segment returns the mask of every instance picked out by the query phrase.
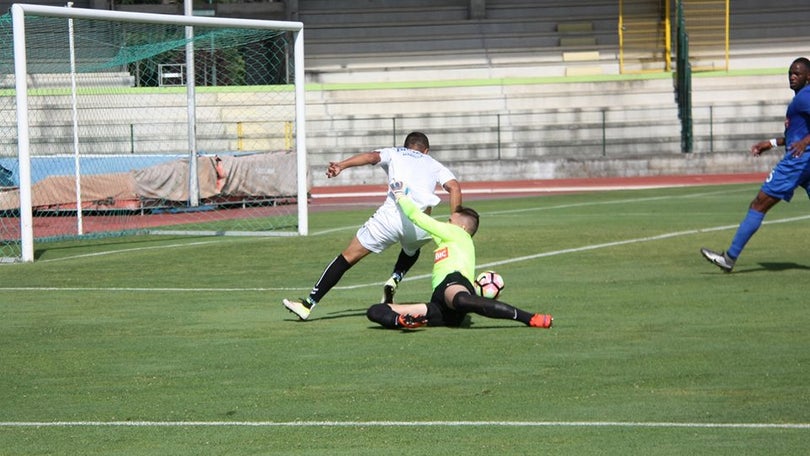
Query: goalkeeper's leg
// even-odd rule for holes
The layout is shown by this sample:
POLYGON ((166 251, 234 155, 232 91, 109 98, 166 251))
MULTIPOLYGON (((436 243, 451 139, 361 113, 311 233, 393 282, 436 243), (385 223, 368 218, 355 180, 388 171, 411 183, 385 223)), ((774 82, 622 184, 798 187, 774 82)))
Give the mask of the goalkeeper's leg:
POLYGON ((427 304, 405 304, 391 305, 383 303, 379 303, 369 307, 367 311, 367 318, 371 321, 377 323, 386 328, 395 329, 412 328, 422 326, 427 323, 427 304))
POLYGON ((471 294, 465 290, 456 293, 452 300, 453 309, 465 312, 470 312, 490 318, 497 319, 509 319, 519 321, 529 326, 533 314, 499 301, 471 294))

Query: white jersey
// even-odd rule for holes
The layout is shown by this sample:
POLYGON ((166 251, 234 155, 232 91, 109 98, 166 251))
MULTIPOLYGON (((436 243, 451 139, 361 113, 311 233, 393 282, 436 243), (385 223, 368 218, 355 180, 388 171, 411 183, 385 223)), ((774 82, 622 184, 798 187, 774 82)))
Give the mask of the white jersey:
MULTIPOLYGON (((452 172, 428 154, 402 147, 392 147, 377 150, 380 154, 380 160, 379 164, 388 176, 388 182, 397 181, 405 183, 409 190, 409 196, 419 206, 420 210, 435 206, 440 202, 440 198, 435 194, 437 184, 443 185, 449 181, 456 179, 452 172)), ((396 200, 390 192, 385 204, 396 206, 396 200)))
MULTIPOLYGON (((411 198, 422 210, 436 206, 441 200, 435 193, 437 184, 442 185, 456 178, 451 171, 427 154, 402 147, 393 147, 376 150, 380 155, 380 165, 388 177, 388 182, 401 181, 408 187, 411 198)), ((357 232, 357 238, 364 247, 378 254, 394 243, 399 243, 408 255, 413 255, 419 248, 430 240, 430 235, 412 223, 402 212, 393 195, 389 192, 385 202, 375 213, 357 232)))

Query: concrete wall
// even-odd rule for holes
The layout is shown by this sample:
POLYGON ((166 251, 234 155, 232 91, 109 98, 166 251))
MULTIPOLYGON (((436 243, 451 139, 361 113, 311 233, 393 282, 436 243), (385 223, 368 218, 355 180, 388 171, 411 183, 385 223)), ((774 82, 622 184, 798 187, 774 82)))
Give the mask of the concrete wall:
MULTIPOLYGON (((443 161, 462 182, 476 182, 522 180, 578 178, 659 176, 680 175, 767 173, 783 155, 779 152, 759 157, 753 157, 745 151, 737 153, 690 154, 671 154, 644 157, 613 159, 553 159, 505 160, 484 162, 458 161, 443 161)), ((373 184, 385 185, 385 175, 381 170, 373 167, 355 168, 344 171, 338 179, 327 179, 324 174, 325 167, 313 167, 311 173, 313 185, 325 187, 352 184, 362 185, 373 184)))
MULTIPOLYGON (((792 96, 783 74, 755 76, 720 76, 695 78, 693 98, 695 123, 693 154, 681 154, 680 124, 671 80, 664 78, 609 81, 503 84, 476 86, 344 89, 311 87, 307 92, 307 141, 311 174, 316 185, 332 185, 321 177, 327 162, 375 148, 400 144, 410 130, 426 131, 432 142, 431 153, 439 160, 451 164, 468 180, 516 179, 661 174, 749 172, 767 160, 749 160, 746 156, 751 143, 781 134, 785 108, 792 96)), ((180 92, 164 95, 139 93, 110 100, 100 95, 96 101, 84 99, 83 104, 106 106, 96 112, 95 140, 83 144, 86 153, 168 153, 185 151, 185 94, 180 92)), ((205 152, 280 149, 284 147, 284 119, 293 119, 292 100, 282 101, 271 93, 230 92, 201 94, 198 103, 198 148, 205 152), (239 137, 237 123, 243 123, 239 137)), ((66 95, 33 102, 33 154, 44 153, 61 144, 68 151, 71 145, 70 98, 66 95)), ((4 154, 15 154, 15 143, 2 144, 4 154)), ((356 179, 362 182, 376 177, 361 171, 356 179)))

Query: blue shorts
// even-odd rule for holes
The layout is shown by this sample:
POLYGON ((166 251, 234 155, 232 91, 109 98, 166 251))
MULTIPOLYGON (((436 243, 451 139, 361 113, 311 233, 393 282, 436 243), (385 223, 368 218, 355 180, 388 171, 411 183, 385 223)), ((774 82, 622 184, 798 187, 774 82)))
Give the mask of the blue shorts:
POLYGON ((770 196, 789 202, 794 194, 794 190, 799 187, 804 188, 810 198, 810 195, 810 165, 810 153, 806 153, 798 158, 793 158, 789 151, 773 169, 761 187, 762 192, 770 196))

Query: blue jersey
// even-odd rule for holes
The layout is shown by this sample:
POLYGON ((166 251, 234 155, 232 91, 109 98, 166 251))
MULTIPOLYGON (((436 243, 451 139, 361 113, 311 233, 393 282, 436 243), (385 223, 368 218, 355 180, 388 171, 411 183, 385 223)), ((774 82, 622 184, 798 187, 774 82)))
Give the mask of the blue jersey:
MULTIPOLYGON (((797 93, 790 104, 787 109, 785 124, 785 144, 788 145, 795 143, 810 134, 810 84, 797 93)), ((810 150, 810 146, 804 150, 806 151, 810 150)))
POLYGON ((794 190, 798 187, 803 187, 810 194, 810 145, 806 148, 804 154, 797 158, 793 156, 789 146, 810 134, 810 84, 797 93, 787 108, 784 133, 786 148, 785 154, 769 175, 761 189, 765 193, 773 197, 787 201, 791 200, 794 190))

